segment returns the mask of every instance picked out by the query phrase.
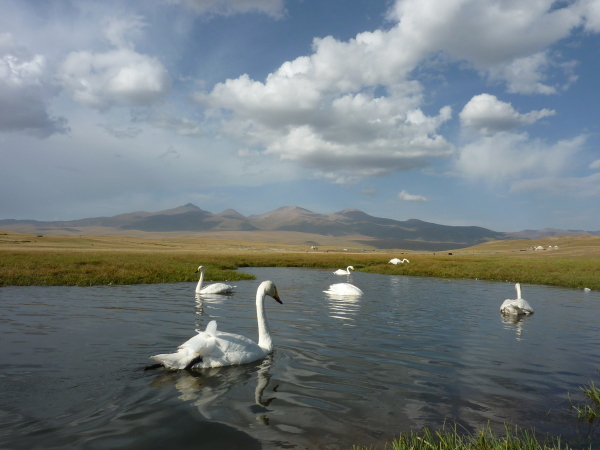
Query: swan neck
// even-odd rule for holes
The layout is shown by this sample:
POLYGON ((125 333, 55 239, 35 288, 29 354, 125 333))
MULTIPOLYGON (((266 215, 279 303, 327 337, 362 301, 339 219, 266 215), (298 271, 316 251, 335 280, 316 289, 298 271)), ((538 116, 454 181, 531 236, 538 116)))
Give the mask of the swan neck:
POLYGON ((204 270, 201 270, 200 273, 200 277, 198 283, 196 287, 196 291, 197 293, 201 293, 201 291, 203 280, 204 274, 204 270))
POLYGON ((517 305, 519 308, 523 308, 524 306, 523 300, 521 296, 521 293, 520 284, 516 284, 517 296, 517 305))
POLYGON ((265 312, 264 307, 264 300, 266 295, 263 287, 261 285, 257 292, 256 299, 256 303, 258 326, 259 338, 258 345, 268 353, 272 352, 273 348, 273 344, 268 326, 265 312))

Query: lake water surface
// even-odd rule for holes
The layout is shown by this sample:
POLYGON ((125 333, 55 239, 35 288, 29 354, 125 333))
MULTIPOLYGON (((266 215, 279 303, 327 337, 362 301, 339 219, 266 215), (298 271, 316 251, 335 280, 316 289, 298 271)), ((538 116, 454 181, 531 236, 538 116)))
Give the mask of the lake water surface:
POLYGON ((286 268, 247 268, 258 280, 237 282, 235 295, 196 300, 193 283, 86 287, 0 287, 0 449, 83 448, 88 449, 261 449, 348 448, 353 444, 376 444, 393 438, 401 432, 457 422, 470 432, 488 423, 498 432, 506 421, 544 433, 559 434, 574 444, 600 445, 596 430, 579 423, 569 411, 568 392, 575 401, 583 402, 579 387, 599 378, 600 358, 600 293, 523 284, 523 294, 536 313, 514 324, 503 320, 498 308, 505 298, 515 298, 514 284, 354 273, 351 277, 333 275, 330 271, 286 268), (188 371, 143 370, 152 354, 171 352, 215 318, 220 329, 258 339, 254 298, 260 280, 274 280, 284 305, 264 300, 276 351, 266 359, 247 365, 194 372, 188 371), (359 299, 331 298, 323 292, 331 283, 350 281, 366 293, 359 299))

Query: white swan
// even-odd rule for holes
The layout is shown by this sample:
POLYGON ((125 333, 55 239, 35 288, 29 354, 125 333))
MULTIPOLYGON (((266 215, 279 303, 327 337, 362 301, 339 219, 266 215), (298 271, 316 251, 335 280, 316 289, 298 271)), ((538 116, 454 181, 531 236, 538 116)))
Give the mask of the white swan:
POLYGON ((202 285, 204 277, 204 272, 205 270, 203 266, 199 266, 196 273, 200 272, 200 277, 195 292, 198 294, 225 294, 233 292, 234 286, 229 285, 222 283, 216 283, 208 285, 203 288, 202 285))
POLYGON ((359 296, 363 295, 363 291, 357 287, 349 283, 339 283, 330 285, 329 289, 324 292, 331 295, 354 296, 359 296))
POLYGON ((389 263, 397 265, 397 264, 407 262, 407 263, 411 262, 409 260, 405 258, 401 260, 397 258, 394 258, 390 260, 389 263))
POLYGON ((356 270, 352 267, 354 266, 348 266, 346 270, 343 269, 339 269, 333 272, 334 274, 339 275, 348 275, 352 273, 349 271, 353 271, 356 270))
POLYGON ((276 287, 272 281, 264 281, 259 286, 256 296, 256 303, 259 338, 258 344, 251 340, 241 335, 217 331, 217 324, 214 320, 209 323, 203 332, 196 330, 198 334, 179 346, 177 353, 156 355, 151 358, 163 365, 168 369, 176 370, 190 368, 208 368, 244 364, 252 362, 264 357, 273 351, 273 345, 264 310, 264 299, 267 294, 281 304, 276 287))
POLYGON ((533 310, 527 301, 521 298, 521 294, 520 283, 516 283, 515 286, 517 293, 517 299, 508 299, 503 302, 500 308, 501 314, 518 315, 529 315, 533 314, 533 310))

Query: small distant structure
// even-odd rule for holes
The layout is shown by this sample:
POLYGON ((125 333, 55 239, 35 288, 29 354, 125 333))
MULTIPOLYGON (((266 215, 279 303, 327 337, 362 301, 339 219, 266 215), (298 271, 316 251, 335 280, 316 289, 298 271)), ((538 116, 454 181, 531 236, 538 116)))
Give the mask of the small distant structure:
POLYGON ((318 247, 317 247, 313 245, 310 249, 313 250, 318 250, 318 247))

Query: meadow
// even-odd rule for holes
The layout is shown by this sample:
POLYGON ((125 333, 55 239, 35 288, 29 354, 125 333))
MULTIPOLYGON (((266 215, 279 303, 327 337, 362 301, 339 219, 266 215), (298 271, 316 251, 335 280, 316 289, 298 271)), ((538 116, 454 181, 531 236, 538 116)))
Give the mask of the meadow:
POLYGON ((352 265, 358 271, 394 275, 473 279, 516 282, 575 288, 600 289, 600 236, 575 236, 535 240, 495 241, 468 248, 441 252, 416 252, 334 247, 330 246, 312 250, 308 246, 275 244, 236 240, 180 238, 151 239, 110 236, 48 236, 6 232, 0 232, 0 286, 53 285, 93 285, 188 282, 197 280, 196 268, 201 264, 206 266, 206 281, 233 281, 253 278, 236 270, 240 267, 298 267, 336 269, 352 265), (394 265, 387 263, 393 257, 408 258, 410 263, 394 265), (558 249, 532 251, 527 249, 538 244, 547 247, 557 245, 558 249))

